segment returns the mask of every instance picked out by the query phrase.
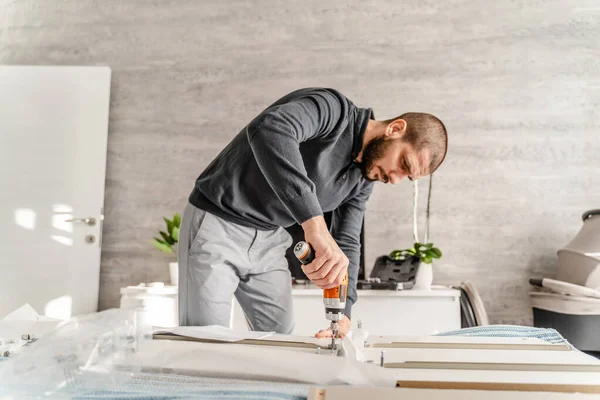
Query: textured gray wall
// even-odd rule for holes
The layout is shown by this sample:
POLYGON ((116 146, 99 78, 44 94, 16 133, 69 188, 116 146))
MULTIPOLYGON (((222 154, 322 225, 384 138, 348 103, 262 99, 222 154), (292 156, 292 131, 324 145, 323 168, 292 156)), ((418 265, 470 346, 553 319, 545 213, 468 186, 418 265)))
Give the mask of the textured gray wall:
MULTIPOLYGON (((161 217, 181 209, 197 175, 243 126, 268 103, 296 87, 319 85, 339 88, 359 105, 373 107, 380 119, 408 111, 429 111, 442 117, 450 131, 450 153, 434 182, 432 237, 446 254, 435 266, 435 280, 441 284, 472 280, 482 295, 493 322, 530 323, 527 278, 534 273, 553 274, 556 250, 570 240, 580 227, 579 215, 586 209, 600 206, 600 10, 597 1, 539 0, 476 2, 469 0, 341 1, 224 1, 46 0, 42 1, 0 0, 0 64, 109 65, 113 70, 100 308, 118 306, 119 287, 140 282, 168 279, 167 257, 154 250, 147 241, 162 226, 161 217)), ((367 262, 370 266, 376 256, 411 243, 411 189, 408 181, 396 187, 377 186, 367 214, 367 262)))

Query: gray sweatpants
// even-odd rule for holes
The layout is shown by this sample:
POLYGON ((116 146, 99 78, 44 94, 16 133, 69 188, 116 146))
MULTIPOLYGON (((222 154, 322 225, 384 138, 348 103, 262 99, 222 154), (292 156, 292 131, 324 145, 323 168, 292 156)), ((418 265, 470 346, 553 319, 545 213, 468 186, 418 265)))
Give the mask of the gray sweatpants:
POLYGON ((291 290, 291 276, 285 256, 286 249, 292 245, 292 238, 284 228, 268 231, 263 231, 231 223, 204 211, 188 203, 183 213, 178 246, 179 278, 179 321, 181 326, 197 326, 216 325, 229 326, 232 307, 232 300, 234 294, 246 316, 250 329, 257 331, 274 331, 278 333, 291 333, 294 325, 291 290))

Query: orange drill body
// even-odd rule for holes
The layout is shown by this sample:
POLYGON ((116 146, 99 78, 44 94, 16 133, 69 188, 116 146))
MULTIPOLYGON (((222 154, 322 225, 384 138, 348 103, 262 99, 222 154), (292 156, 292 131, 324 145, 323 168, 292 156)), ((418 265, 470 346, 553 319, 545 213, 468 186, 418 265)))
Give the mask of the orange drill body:
POLYGON ((347 297, 348 281, 348 274, 346 270, 346 274, 344 280, 340 286, 330 289, 324 289, 324 298, 331 299, 339 299, 345 302, 347 297))
MULTIPOLYGON (((338 335, 338 323, 343 317, 346 304, 348 285, 348 272, 347 269, 343 282, 337 287, 329 289, 324 289, 323 296, 323 300, 325 307, 325 314, 327 319, 331 321, 330 325, 332 332, 332 350, 335 350, 335 340, 338 335)), ((297 243, 294 249, 294 253, 299 260, 304 265, 309 264, 314 260, 315 256, 314 249, 307 243, 303 241, 297 243)))

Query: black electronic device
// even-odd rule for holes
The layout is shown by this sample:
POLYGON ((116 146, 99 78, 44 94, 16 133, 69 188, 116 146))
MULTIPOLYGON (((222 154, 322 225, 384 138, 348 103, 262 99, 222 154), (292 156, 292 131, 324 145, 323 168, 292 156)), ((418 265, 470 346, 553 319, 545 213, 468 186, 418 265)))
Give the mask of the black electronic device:
POLYGON ((411 289, 414 285, 416 276, 421 260, 417 257, 409 257, 403 260, 395 260, 386 255, 377 258, 373 269, 368 279, 359 279, 357 283, 357 289, 369 290, 402 290, 411 289))

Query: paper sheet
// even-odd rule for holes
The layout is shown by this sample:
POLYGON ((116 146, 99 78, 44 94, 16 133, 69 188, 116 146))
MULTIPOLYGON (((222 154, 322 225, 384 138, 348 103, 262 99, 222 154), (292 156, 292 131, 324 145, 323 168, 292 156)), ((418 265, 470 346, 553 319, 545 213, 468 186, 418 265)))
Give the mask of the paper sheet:
POLYGON ((3 321, 58 321, 58 320, 44 316, 45 315, 39 315, 35 310, 30 304, 26 303, 17 309, 7 315, 3 319, 3 321))
POLYGON ((275 332, 255 332, 251 331, 245 332, 238 332, 226 327, 215 325, 205 326, 200 327, 196 326, 189 326, 169 328, 156 328, 153 330, 153 334, 171 334, 181 336, 194 338, 227 342, 235 342, 247 339, 264 339, 272 335, 275 332))

